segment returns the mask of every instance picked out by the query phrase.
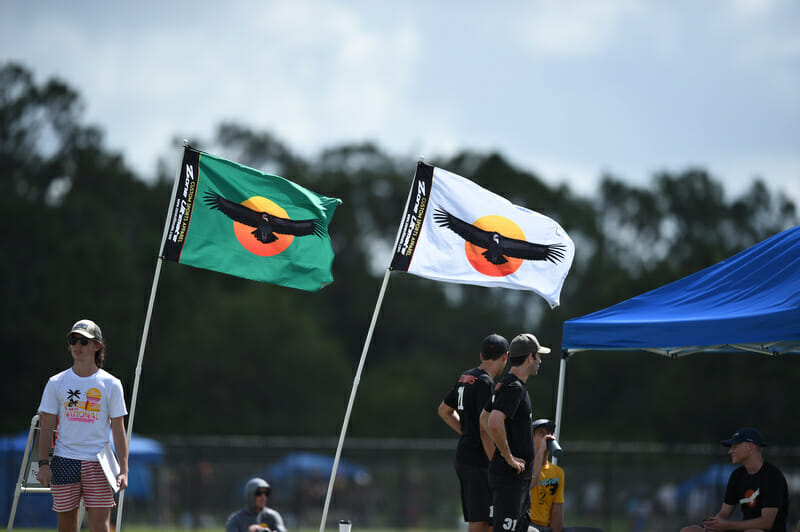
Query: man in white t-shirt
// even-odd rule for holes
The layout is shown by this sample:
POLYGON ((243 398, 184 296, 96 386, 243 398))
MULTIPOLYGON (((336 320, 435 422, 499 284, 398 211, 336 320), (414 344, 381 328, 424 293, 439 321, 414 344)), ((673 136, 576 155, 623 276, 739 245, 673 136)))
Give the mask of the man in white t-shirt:
POLYGON ((99 463, 97 455, 108 443, 110 426, 121 471, 116 479, 117 487, 123 489, 127 487, 128 465, 128 449, 123 417, 127 414, 121 381, 102 369, 105 356, 105 347, 100 327, 91 320, 84 319, 75 323, 68 334, 69 349, 73 359, 72 367, 51 377, 46 384, 40 405, 39 471, 36 478, 45 487, 50 487, 53 498, 53 510, 57 512, 59 532, 75 532, 79 529, 78 508, 82 497, 85 503, 91 532, 109 532, 111 508, 115 506, 114 493, 99 463), (51 461, 50 456, 55 434, 55 443, 51 461))

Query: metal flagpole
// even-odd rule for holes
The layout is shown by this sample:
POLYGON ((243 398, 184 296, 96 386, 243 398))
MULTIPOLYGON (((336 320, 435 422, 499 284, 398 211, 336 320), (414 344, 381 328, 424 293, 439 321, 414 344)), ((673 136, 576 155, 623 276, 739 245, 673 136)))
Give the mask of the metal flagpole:
MULTIPOLYGON (((161 268, 163 260, 159 257, 157 263, 150 295, 150 299, 147 310, 144 329, 141 340, 138 360, 135 372, 135 378, 127 429, 127 441, 129 452, 136 404, 138 395, 138 391, 142 365, 146 342, 149 330, 149 326, 161 268)), ((116 530, 121 532, 121 522, 125 490, 120 490, 119 501, 117 511, 116 530)))
MULTIPOLYGON (((130 447, 135 410, 136 406, 143 359, 149 330, 153 307, 158 285, 163 259, 159 256, 156 262, 156 267, 152 284, 140 346, 137 364, 135 371, 135 377, 127 429, 127 443, 130 459, 130 447)), ((175 199, 181 172, 181 164, 179 164, 177 174, 174 182, 159 250, 160 254, 164 244, 168 230, 171 215, 175 199)), ((124 501, 125 490, 120 490, 118 507, 117 508, 116 531, 121 532, 121 525, 124 501)), ((188 141, 184 141, 184 146, 188 145, 188 141)))
MULTIPOLYGON (((385 273, 363 349, 352 387, 346 412, 335 455, 334 461, 322 514, 319 532, 324 532, 325 525, 339 461, 357 389, 374 329, 388 283, 392 267, 388 267, 385 273)), ((398 229, 394 245, 392 249, 396 250, 401 235, 402 227, 402 222, 398 229)), ((408 207, 414 187, 410 187, 405 206, 403 212, 405 213, 408 207)), ((424 157, 420 156, 420 161, 424 161, 424 157)))
POLYGON ((371 340, 388 282, 390 276, 391 270, 387 267, 383 280, 363 349, 352 387, 343 424, 336 451, 321 519, 319 531, 324 532, 325 525, 330 502, 344 440, 361 375, 371 340))

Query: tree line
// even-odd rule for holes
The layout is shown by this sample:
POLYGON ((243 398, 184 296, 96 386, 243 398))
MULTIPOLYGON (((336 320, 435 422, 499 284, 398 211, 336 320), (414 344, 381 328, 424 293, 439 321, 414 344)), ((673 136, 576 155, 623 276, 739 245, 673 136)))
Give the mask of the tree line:
MULTIPOLYGON (((353 379, 416 163, 409 158, 390 155, 373 143, 335 145, 310 158, 299 155, 272 133, 229 121, 191 140, 194 147, 288 178, 314 191, 343 200, 329 228, 334 251, 333 284, 314 294, 164 262, 141 374, 134 430, 146 434, 242 434, 331 436, 339 433, 353 379)), ((522 331, 532 332, 558 353, 563 321, 605 307, 707 267, 798 222, 795 203, 758 178, 737 198, 726 194, 723 179, 700 167, 657 174, 643 187, 606 174, 594 196, 578 196, 568 184, 550 185, 531 171, 512 165, 502 154, 465 149, 453 156, 426 159, 509 199, 559 221, 576 243, 576 258, 555 311, 533 293, 439 283, 399 273, 392 274, 362 377, 348 434, 353 436, 446 437, 451 435, 435 414, 437 405, 461 370, 477 365, 481 338, 494 331, 510 338, 522 331)), ((9 434, 24 429, 35 412, 46 378, 71 364, 65 341, 66 330, 80 317, 96 319, 107 335, 107 369, 122 379, 129 405, 144 319, 181 143, 174 141, 174 161, 161 161, 156 176, 138 176, 121 155, 105 146, 101 127, 84 122, 81 95, 57 78, 38 83, 27 66, 10 63, 0 66, 0 172, 3 227, 0 283, 5 297, 1 326, 7 354, 0 395, 7 408, 0 429, 9 434)), ((799 401, 782 393, 792 385, 798 362, 788 357, 775 360, 753 355, 696 355, 675 361, 644 353, 578 353, 568 363, 563 438, 680 441, 714 440, 741 425, 757 425, 773 439, 797 442, 797 429, 784 421, 799 401)), ((529 382, 536 416, 554 416, 559 358, 546 359, 539 376, 529 382)))

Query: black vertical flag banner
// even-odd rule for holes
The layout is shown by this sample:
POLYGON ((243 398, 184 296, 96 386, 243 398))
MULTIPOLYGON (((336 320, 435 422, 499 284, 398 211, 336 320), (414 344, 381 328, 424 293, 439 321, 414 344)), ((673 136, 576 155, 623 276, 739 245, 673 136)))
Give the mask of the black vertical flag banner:
POLYGON ((181 254, 188 230, 195 199, 199 169, 200 152, 187 146, 185 150, 179 177, 179 181, 172 209, 167 233, 162 252, 162 259, 179 262, 181 254))
POLYGON ((419 161, 416 171, 405 212, 401 222, 397 244, 390 267, 391 270, 408 271, 419 236, 428 206, 431 191, 434 167, 419 161))

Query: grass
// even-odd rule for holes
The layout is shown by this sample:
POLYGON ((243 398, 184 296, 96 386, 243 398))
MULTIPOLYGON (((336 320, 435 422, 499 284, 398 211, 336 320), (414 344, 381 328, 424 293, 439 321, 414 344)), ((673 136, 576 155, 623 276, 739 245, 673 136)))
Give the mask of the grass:
MULTIPOLYGON (((123 532, 186 532, 190 530, 193 532, 220 532, 221 527, 195 528, 169 527, 134 525, 127 526, 123 524, 123 532)), ((353 532, 453 532, 453 529, 391 529, 387 528, 377 529, 355 529, 354 527, 353 532)), ((42 528, 16 528, 13 530, 19 530, 22 532, 52 532, 56 529, 42 528)), ((307 528, 305 529, 292 530, 291 532, 319 532, 319 528, 307 528)), ((334 527, 328 527, 331 531, 335 530, 334 527)), ((89 530, 85 526, 82 530, 89 530)))

